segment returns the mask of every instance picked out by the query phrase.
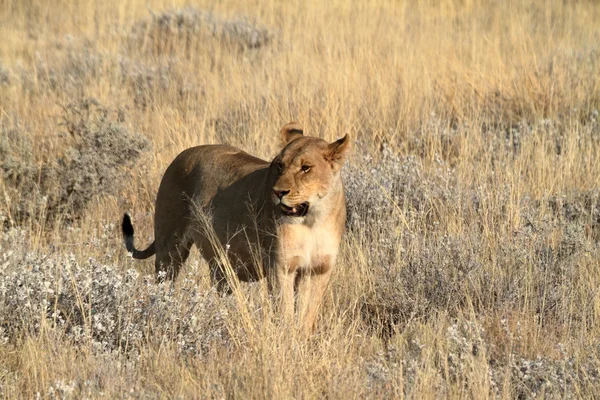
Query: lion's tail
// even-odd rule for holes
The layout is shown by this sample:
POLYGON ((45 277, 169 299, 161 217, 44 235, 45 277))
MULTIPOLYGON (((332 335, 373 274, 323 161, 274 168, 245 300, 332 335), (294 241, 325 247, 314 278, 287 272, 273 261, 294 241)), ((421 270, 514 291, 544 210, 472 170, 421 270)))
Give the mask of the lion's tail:
POLYGON ((122 227, 122 231, 125 244, 127 251, 132 254, 133 258, 138 259, 147 259, 155 254, 155 242, 152 243, 147 249, 140 251, 134 248, 134 229, 129 216, 126 212, 123 218, 122 227))

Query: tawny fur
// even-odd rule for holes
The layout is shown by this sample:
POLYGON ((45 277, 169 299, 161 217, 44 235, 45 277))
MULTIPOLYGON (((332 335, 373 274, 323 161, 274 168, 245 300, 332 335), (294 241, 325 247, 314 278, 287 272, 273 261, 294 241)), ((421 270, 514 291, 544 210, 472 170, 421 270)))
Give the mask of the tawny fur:
POLYGON ((301 127, 294 122, 282 127, 281 133, 284 149, 269 163, 233 147, 224 145, 211 145, 194 147, 180 153, 167 169, 161 182, 157 196, 155 215, 155 241, 146 250, 138 251, 133 245, 133 230, 127 214, 122 222, 127 249, 137 258, 146 258, 154 254, 157 277, 175 278, 189 254, 191 246, 195 244, 209 264, 214 283, 222 290, 228 289, 218 255, 224 248, 237 277, 244 282, 267 277, 270 289, 280 299, 283 315, 291 319, 296 308, 298 321, 307 333, 311 330, 337 257, 346 219, 346 206, 340 170, 351 146, 348 136, 331 143, 318 138, 304 136, 301 127), (209 223, 219 242, 215 249, 215 241, 199 223, 198 212, 209 215, 209 223), (303 215, 303 204, 308 204, 308 211, 303 215))

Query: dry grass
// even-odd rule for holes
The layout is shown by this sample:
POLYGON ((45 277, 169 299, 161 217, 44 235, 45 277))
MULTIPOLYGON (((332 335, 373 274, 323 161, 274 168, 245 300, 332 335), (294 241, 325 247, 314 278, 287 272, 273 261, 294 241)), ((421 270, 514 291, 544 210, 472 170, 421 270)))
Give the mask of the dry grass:
POLYGON ((596 397, 600 391, 600 41, 600 4, 590 1, 441 1, 321 2, 198 2, 192 7, 177 0, 102 2, 0 0, 0 221, 0 395, 9 398, 279 398, 596 397), (207 267, 195 252, 174 289, 153 283, 151 262, 132 262, 123 248, 117 223, 124 210, 133 211, 140 243, 150 241, 154 197, 163 171, 178 152, 196 144, 228 142, 267 159, 277 153, 277 129, 290 120, 302 121, 308 133, 332 140, 348 131, 357 140, 356 151, 344 171, 351 212, 341 258, 314 337, 305 342, 278 322, 260 284, 244 285, 232 296, 222 298, 210 287, 207 267))

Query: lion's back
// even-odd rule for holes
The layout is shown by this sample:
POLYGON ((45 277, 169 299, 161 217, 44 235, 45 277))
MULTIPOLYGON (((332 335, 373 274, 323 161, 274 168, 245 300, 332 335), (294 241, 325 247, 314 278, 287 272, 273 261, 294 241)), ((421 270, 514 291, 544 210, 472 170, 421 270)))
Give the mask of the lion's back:
POLYGON ((230 188, 241 180, 247 180, 247 177, 259 174, 268 168, 269 163, 232 146, 224 145, 203 145, 187 149, 180 153, 168 167, 162 179, 157 195, 156 208, 163 210, 170 210, 183 207, 188 208, 191 199, 196 205, 205 206, 212 202, 217 195, 225 191, 234 195, 230 188))

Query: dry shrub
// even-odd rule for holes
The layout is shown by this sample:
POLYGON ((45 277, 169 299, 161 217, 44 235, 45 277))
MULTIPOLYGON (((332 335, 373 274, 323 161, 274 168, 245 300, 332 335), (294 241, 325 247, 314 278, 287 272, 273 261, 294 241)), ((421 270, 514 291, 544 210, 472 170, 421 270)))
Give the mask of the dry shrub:
MULTIPOLYGON (((361 159, 361 165, 349 165, 344 169, 343 176, 347 194, 348 218, 348 228, 353 229, 385 229, 397 224, 397 211, 410 215, 427 215, 427 221, 434 222, 438 217, 430 212, 434 203, 452 204, 457 198, 456 192, 451 190, 456 184, 452 169, 443 160, 437 160, 436 168, 430 169, 424 168, 422 159, 414 155, 402 156, 392 151, 388 145, 382 144, 379 154, 359 153, 356 157, 361 159)), ((356 148, 366 148, 360 141, 356 148)))
POLYGON ((143 109, 153 106, 173 85, 175 81, 179 82, 181 77, 174 75, 171 63, 165 63, 158 66, 141 64, 133 62, 128 59, 124 58, 120 60, 121 80, 132 94, 134 104, 143 109))
POLYGON ((15 118, 1 118, 0 123, 1 127, 0 146, 0 175, 4 183, 6 207, 4 209, 6 214, 2 213, 0 217, 4 230, 32 219, 45 220, 48 196, 54 182, 53 168, 48 165, 40 165, 35 159, 36 150, 43 150, 44 146, 39 144, 35 147, 33 141, 22 123, 15 118))
POLYGON ((489 394, 495 396, 509 395, 509 397, 522 399, 540 396, 554 399, 577 398, 577 388, 581 381, 593 385, 600 377, 597 367, 598 348, 590 349, 590 352, 581 358, 566 353, 562 345, 558 345, 559 356, 555 358, 543 357, 530 358, 523 355, 525 345, 519 324, 512 330, 507 319, 501 319, 500 324, 501 333, 496 332, 511 342, 512 347, 502 359, 495 359, 490 353, 494 351, 494 345, 499 339, 475 321, 459 320, 447 328, 444 339, 441 344, 439 354, 440 372, 448 375, 451 381, 465 386, 474 379, 479 368, 487 369, 489 380, 489 394), (507 382, 510 388, 508 393, 502 393, 507 382))
POLYGON ((156 14, 152 14, 150 18, 137 22, 133 27, 129 38, 131 50, 141 50, 150 54, 159 55, 176 53, 184 49, 184 54, 188 55, 206 45, 206 41, 213 41, 231 48, 240 50, 257 49, 267 45, 272 41, 273 35, 266 29, 250 22, 245 16, 230 20, 224 19, 212 13, 189 6, 185 8, 166 11, 156 14))
POLYGON ((150 146, 149 142, 146 138, 139 134, 130 133, 123 124, 125 116, 123 110, 118 110, 115 117, 94 99, 88 99, 78 103, 72 104, 66 108, 63 123, 68 133, 75 139, 75 143, 71 148, 70 160, 67 168, 59 173, 60 181, 60 191, 56 201, 60 212, 67 210, 76 215, 80 214, 88 203, 93 199, 101 195, 112 195, 120 192, 128 176, 128 169, 132 167, 143 152, 148 151, 150 146))
POLYGON ((135 269, 121 271, 114 265, 106 265, 91 259, 84 263, 77 262, 73 255, 45 255, 11 250, 12 245, 19 237, 21 231, 17 229, 10 231, 0 243, 1 256, 0 263, 0 343, 15 343, 25 335, 36 336, 43 332, 54 332, 74 345, 90 347, 99 353, 110 353, 116 351, 130 355, 139 353, 140 347, 148 344, 148 338, 159 343, 164 340, 172 341, 182 353, 202 356, 217 342, 227 346, 228 335, 224 319, 234 302, 222 298, 214 291, 201 290, 193 278, 194 268, 189 268, 187 273, 181 277, 182 284, 176 291, 168 284, 155 285, 153 276, 141 277, 135 269))
POLYGON ((17 121, 6 118, 0 119, 0 152, 1 168, 4 179, 13 186, 19 187, 26 182, 34 179, 35 169, 33 155, 33 144, 30 138, 24 131, 24 127, 17 121))
POLYGON ((98 51, 96 43, 87 40, 82 43, 73 40, 56 45, 55 51, 43 57, 37 55, 33 69, 17 65, 16 72, 0 67, 0 85, 18 86, 25 95, 51 94, 70 100, 74 98, 85 98, 90 87, 101 81, 103 76, 117 76, 118 82, 112 89, 124 88, 131 96, 133 105, 140 109, 153 108, 157 104, 200 99, 202 94, 195 76, 186 75, 181 69, 181 65, 176 58, 167 58, 154 62, 146 62, 121 54, 115 55, 98 51))
MULTIPOLYGON (((526 195, 518 200, 520 223, 514 230, 501 229, 494 233, 494 242, 490 244, 484 232, 489 222, 506 220, 504 206, 511 201, 505 188, 495 188, 494 199, 501 207, 490 209, 489 190, 466 185, 457 178, 455 170, 439 159, 429 168, 416 156, 400 157, 384 145, 379 155, 359 154, 365 165, 349 165, 344 174, 348 205, 348 229, 351 242, 360 247, 367 261, 372 286, 363 303, 362 315, 367 325, 388 336, 397 328, 402 329, 414 319, 427 320, 440 313, 455 317, 469 310, 486 315, 498 309, 509 310, 522 308, 523 292, 531 293, 526 306, 545 321, 552 324, 578 323, 585 327, 593 318, 594 309, 588 305, 595 295, 595 288, 582 277, 590 266, 589 259, 597 256, 598 220, 600 213, 597 190, 576 192, 567 195, 546 197, 535 201, 526 195), (448 215, 461 216, 460 230, 448 229, 448 215), (577 301, 579 312, 577 318, 568 310, 577 301), (486 267, 493 260, 495 272, 486 267)), ((559 135, 550 128, 544 135, 559 135)))
POLYGON ((132 97, 134 106, 141 109, 154 109, 158 105, 176 103, 180 102, 186 105, 183 110, 189 109, 191 103, 198 103, 203 100, 204 94, 195 76, 182 72, 178 60, 167 58, 160 61, 145 63, 139 60, 134 60, 127 57, 119 57, 117 69, 120 77, 120 83, 132 97))
POLYGON ((19 83, 21 90, 29 95, 34 95, 46 92, 54 92, 60 95, 67 93, 73 98, 80 98, 84 96, 88 87, 106 73, 110 63, 110 58, 98 50, 96 45, 92 40, 68 38, 64 41, 57 42, 51 52, 43 55, 36 53, 34 68, 27 68, 17 64, 16 71, 10 75, 16 75, 19 79, 11 79, 5 83, 12 84, 19 83))
POLYGON ((590 265, 589 258, 597 257, 598 251, 588 232, 585 220, 571 220, 549 218, 532 206, 518 231, 497 237, 492 246, 481 233, 480 222, 475 221, 461 233, 431 233, 426 237, 404 232, 400 226, 379 225, 380 232, 371 233, 362 244, 368 257, 373 288, 363 303, 363 316, 367 324, 389 336, 396 327, 402 329, 413 319, 428 320, 439 312, 455 317, 469 309, 486 316, 498 309, 513 310, 523 307, 522 293, 529 292, 527 307, 547 323, 556 324, 574 323, 586 326, 594 317, 594 309, 590 305, 595 295, 595 286, 584 278, 590 265), (484 267, 490 259, 494 260, 495 273, 484 267), (570 310, 576 301, 579 312, 576 317, 570 310))
POLYGON ((52 160, 43 143, 35 147, 26 132, 22 131, 20 125, 9 127, 3 126, 3 133, 0 145, 0 168, 10 193, 9 215, 3 216, 5 227, 20 225, 33 218, 53 224, 58 218, 69 222, 79 218, 89 203, 103 196, 108 196, 119 193, 130 174, 129 169, 150 146, 148 140, 138 134, 131 134, 123 124, 124 116, 123 111, 111 112, 92 98, 66 106, 61 125, 69 135, 70 144, 63 156, 52 160), (34 153, 41 150, 46 158, 41 164, 34 160, 34 153))

